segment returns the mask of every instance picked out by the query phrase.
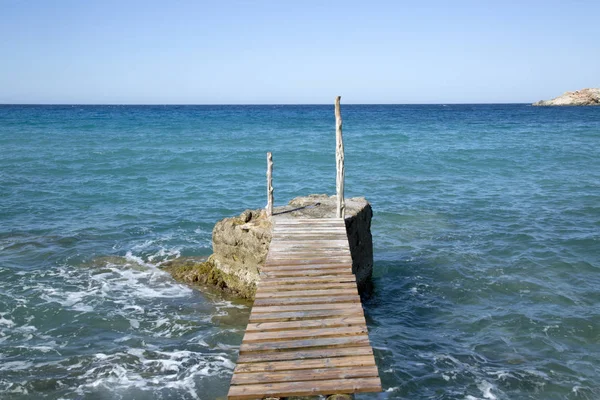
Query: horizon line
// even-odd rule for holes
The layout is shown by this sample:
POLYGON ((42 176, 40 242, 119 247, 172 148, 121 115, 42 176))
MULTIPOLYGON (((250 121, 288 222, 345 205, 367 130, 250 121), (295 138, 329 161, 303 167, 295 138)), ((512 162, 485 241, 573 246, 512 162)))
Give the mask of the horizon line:
MULTIPOLYGON (((0 106, 328 106, 334 103, 326 103, 0 103, 0 106)), ((376 105, 380 106, 385 105, 510 105, 533 104, 528 102, 490 102, 464 103, 443 102, 439 103, 342 103, 342 105, 358 105, 362 106, 369 105, 376 105)))

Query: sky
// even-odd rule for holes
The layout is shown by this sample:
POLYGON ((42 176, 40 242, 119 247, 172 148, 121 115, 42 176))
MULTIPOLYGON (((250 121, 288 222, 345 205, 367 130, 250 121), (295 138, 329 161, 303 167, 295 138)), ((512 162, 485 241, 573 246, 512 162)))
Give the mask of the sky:
POLYGON ((509 103, 528 103, 586 87, 600 87, 600 0, 573 0, 467 1, 459 0, 383 1, 293 0, 261 1, 143 0, 0 0, 0 104, 30 103, 39 104, 330 104, 338 94, 346 104, 509 103))

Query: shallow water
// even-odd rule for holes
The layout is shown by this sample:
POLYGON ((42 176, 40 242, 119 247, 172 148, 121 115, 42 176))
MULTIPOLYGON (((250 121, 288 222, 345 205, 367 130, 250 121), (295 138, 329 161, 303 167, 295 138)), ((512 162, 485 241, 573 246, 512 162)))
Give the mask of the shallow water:
MULTIPOLYGON (((248 313, 248 304, 210 291, 200 292, 174 282, 158 268, 163 261, 177 257, 209 255, 212 226, 218 219, 265 205, 265 151, 273 151, 276 206, 302 194, 335 192, 333 109, 329 106, 0 106, 0 398, 97 399, 212 399, 225 396, 248 313)), ((385 393, 357 395, 361 399, 599 399, 600 395, 600 108, 537 108, 524 105, 432 105, 428 106, 343 106, 347 196, 367 196, 374 208, 373 230, 375 251, 374 292, 363 302, 385 393)))

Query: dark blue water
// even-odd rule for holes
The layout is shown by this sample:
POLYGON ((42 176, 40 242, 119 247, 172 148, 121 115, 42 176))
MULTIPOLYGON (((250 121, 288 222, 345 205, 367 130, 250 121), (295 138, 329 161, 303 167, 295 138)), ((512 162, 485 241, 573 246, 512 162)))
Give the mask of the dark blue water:
MULTIPOLYGON (((0 399, 45 399, 212 399, 225 396, 249 310, 248 303, 179 285, 158 268, 163 261, 179 257, 209 255, 212 224, 222 218, 265 205, 265 152, 273 151, 276 206, 302 194, 335 192, 334 127, 333 106, 0 106, 0 399)), ((343 105, 347 197, 366 196, 374 208, 373 230, 375 251, 374 292, 364 305, 385 393, 357 398, 411 399, 600 399, 600 108, 540 108, 523 105, 475 105, 371 106, 343 105)))

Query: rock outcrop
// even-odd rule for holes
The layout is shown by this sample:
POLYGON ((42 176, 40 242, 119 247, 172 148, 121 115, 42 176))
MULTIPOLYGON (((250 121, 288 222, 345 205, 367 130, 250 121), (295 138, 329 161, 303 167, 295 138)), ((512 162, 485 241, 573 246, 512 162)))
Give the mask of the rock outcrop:
POLYGON ((600 88, 588 88, 572 92, 566 92, 562 95, 550 100, 543 100, 533 103, 533 106, 587 106, 600 105, 600 88))
MULTIPOLYGON (((253 299, 259 279, 260 269, 265 261, 272 235, 272 223, 263 210, 245 210, 239 217, 226 218, 216 223, 212 233, 213 254, 206 260, 194 258, 180 258, 164 264, 163 268, 168 271, 177 279, 187 283, 213 286, 243 298, 253 299)), ((345 198, 346 210, 345 222, 353 263, 352 269, 355 274, 360 291, 366 287, 371 277, 373 265, 373 253, 372 238, 370 230, 372 214, 371 205, 363 198, 345 198)), ((273 220, 309 218, 335 218, 336 196, 312 195, 293 199, 288 205, 274 208, 273 220)))
POLYGON ((190 258, 179 258, 164 264, 163 268, 172 274, 175 279, 187 283, 212 286, 240 297, 253 300, 256 289, 256 284, 259 279, 259 266, 263 265, 267 255, 272 233, 272 225, 264 210, 246 210, 237 217, 226 218, 217 222, 213 229, 212 238, 213 253, 206 261, 190 258))

